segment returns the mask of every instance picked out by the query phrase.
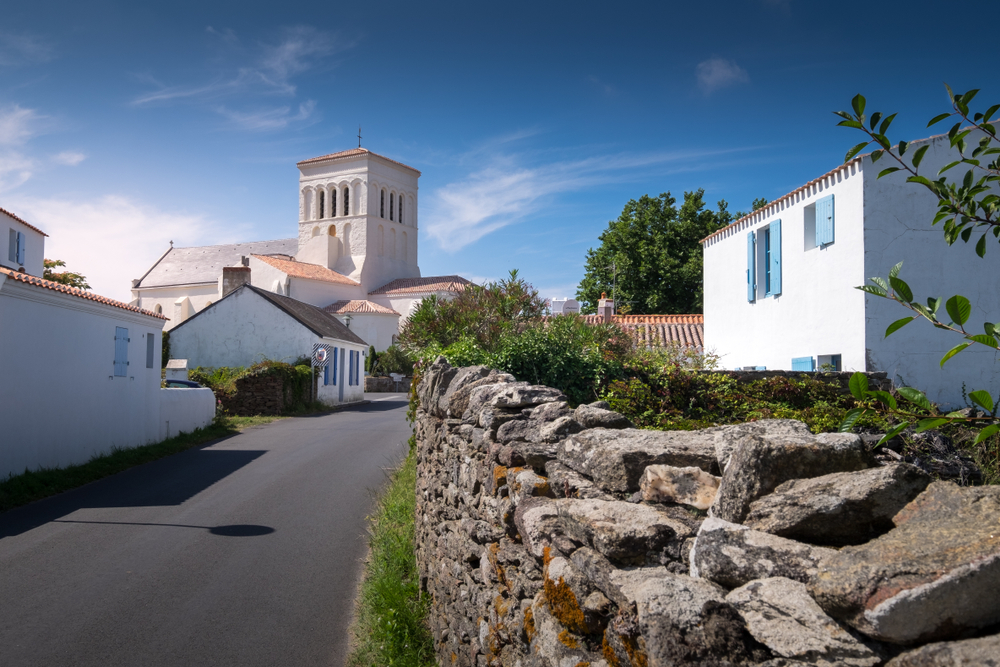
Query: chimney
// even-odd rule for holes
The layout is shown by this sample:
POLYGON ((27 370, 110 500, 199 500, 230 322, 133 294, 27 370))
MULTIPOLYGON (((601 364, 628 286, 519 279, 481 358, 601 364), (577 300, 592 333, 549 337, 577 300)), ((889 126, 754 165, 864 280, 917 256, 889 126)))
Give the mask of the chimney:
POLYGON ((251 280, 251 268, 243 266, 237 266, 233 267, 223 267, 223 283, 222 296, 224 297, 239 287, 245 284, 250 284, 251 280))
POLYGON ((597 315, 601 317, 605 323, 609 323, 613 321, 614 311, 614 300, 608 299, 606 293, 602 293, 601 299, 599 300, 597 308, 597 315))

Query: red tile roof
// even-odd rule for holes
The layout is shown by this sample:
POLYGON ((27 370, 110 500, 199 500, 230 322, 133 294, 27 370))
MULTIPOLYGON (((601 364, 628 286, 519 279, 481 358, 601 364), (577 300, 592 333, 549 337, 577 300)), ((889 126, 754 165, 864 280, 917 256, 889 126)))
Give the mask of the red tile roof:
MULTIPOLYGON (((624 325, 647 324, 704 324, 704 314, 659 314, 637 315, 630 314, 626 315, 615 314, 614 317, 614 322, 624 325)), ((598 315, 583 315, 589 324, 598 323, 603 321, 602 317, 598 315)))
POLYGON ((356 148, 304 160, 297 163, 299 167, 306 165, 329 161, 332 161, 362 156, 373 156, 403 167, 415 172, 420 175, 420 171, 413 168, 400 162, 396 161, 363 148, 356 148))
POLYGON ((645 323, 633 324, 616 322, 626 333, 630 335, 636 345, 642 347, 659 347, 676 343, 684 347, 704 348, 704 327, 702 322, 694 323, 645 323))
POLYGON ((290 276, 359 287, 360 283, 341 274, 322 266, 266 255, 250 255, 253 257, 285 273, 290 276))
POLYGON ((369 293, 373 295, 387 295, 398 296, 414 294, 424 294, 441 291, 459 292, 464 290, 467 285, 472 284, 469 280, 457 275, 449 276, 434 276, 430 277, 397 279, 369 293))
POLYGON ((163 315, 134 306, 107 298, 82 289, 74 288, 58 283, 8 269, 0 266, 0 273, 6 274, 10 278, 31 285, 44 288, 85 299, 164 320, 170 319, 163 315))
POLYGON ((6 210, 7 209, 0 208, 0 213, 5 214, 10 217, 33 230, 47 237, 49 236, 36 227, 27 222, 18 216, 6 210))
POLYGON ((367 300, 339 300, 322 309, 326 312, 332 314, 360 313, 367 314, 383 314, 399 316, 401 314, 394 310, 367 300))

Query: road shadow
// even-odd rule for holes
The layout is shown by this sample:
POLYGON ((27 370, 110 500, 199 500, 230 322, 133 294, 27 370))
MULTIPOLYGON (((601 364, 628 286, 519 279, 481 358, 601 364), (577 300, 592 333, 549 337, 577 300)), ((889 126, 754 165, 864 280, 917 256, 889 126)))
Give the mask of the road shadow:
POLYGON ((220 450, 197 448, 142 465, 52 497, 0 514, 0 539, 17 535, 85 508, 164 506, 178 505, 262 456, 266 451, 220 450))

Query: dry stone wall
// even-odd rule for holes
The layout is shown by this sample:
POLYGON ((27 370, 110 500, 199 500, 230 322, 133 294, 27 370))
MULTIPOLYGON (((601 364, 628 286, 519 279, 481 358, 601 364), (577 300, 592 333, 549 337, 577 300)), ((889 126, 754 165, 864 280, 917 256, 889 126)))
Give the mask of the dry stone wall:
POLYGON ((799 421, 771 420, 686 433, 634 430, 628 420, 599 403, 571 408, 559 390, 515 381, 512 376, 482 367, 452 368, 441 358, 426 371, 418 388, 417 558, 422 590, 431 600, 430 622, 440 665, 470 667, 654 667, 664 665, 893 665, 998 664, 1000 645, 1000 487, 964 487, 937 480, 907 463, 879 464, 859 437, 848 434, 813 435, 799 421))

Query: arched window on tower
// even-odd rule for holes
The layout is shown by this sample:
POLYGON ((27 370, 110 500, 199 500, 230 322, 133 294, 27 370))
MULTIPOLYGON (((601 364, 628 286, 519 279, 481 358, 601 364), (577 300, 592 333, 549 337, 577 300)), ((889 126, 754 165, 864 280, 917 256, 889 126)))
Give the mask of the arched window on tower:
POLYGON ((390 193, 390 202, 389 219, 392 220, 394 219, 395 198, 394 193, 390 193))
POLYGON ((383 218, 385 217, 385 191, 384 189, 380 191, 380 217, 383 218))
POLYGON ((333 237, 336 237, 336 226, 331 224, 328 230, 329 235, 333 237))
POLYGON ((404 198, 402 193, 399 198, 399 211, 398 222, 402 225, 404 221, 403 210, 403 206, 404 198))
POLYGON ((350 187, 343 187, 343 215, 348 216, 350 215, 350 200, 349 202, 350 194, 350 187))
POLYGON ((326 217, 325 212, 325 192, 321 190, 319 193, 318 206, 318 218, 322 219, 326 217))
POLYGON ((336 217, 337 213, 337 190, 335 187, 330 189, 330 217, 336 217))
POLYGON ((162 314, 163 310, 161 305, 157 304, 154 309, 155 314, 162 314))

